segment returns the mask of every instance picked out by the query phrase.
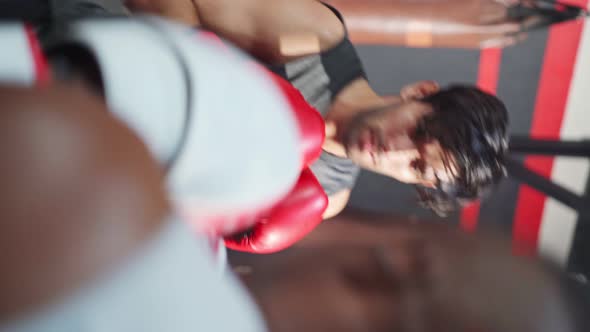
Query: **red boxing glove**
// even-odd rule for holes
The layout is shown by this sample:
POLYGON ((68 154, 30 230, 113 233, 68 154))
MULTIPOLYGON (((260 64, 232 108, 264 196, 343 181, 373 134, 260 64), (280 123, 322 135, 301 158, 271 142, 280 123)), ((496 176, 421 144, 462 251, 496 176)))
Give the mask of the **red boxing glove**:
POLYGON ((325 124, 321 114, 306 101, 301 93, 290 83, 281 77, 271 72, 268 72, 277 85, 283 92, 295 113, 301 133, 301 141, 300 145, 302 149, 303 163, 303 167, 306 167, 318 158, 322 151, 322 147, 325 137, 325 124))
MULTIPOLYGON (((328 205, 328 199, 323 189, 311 171, 306 167, 320 156, 325 136, 325 125, 321 114, 306 101, 303 96, 291 83, 255 62, 250 63, 267 75, 274 82, 276 87, 281 91, 292 110, 298 125, 301 139, 299 144, 303 170, 297 183, 289 194, 271 208, 257 211, 244 215, 229 217, 223 217, 218 220, 209 220, 210 225, 218 225, 218 227, 212 227, 213 233, 224 236, 226 246, 230 249, 255 253, 271 253, 285 249, 301 239, 312 230, 323 220, 322 216, 328 205)), ((210 41, 218 46, 223 45, 223 41, 213 34, 201 30, 200 35, 208 37, 210 41)))
POLYGON ((323 220, 322 216, 328 205, 328 199, 323 189, 313 174, 310 169, 304 169, 296 185, 289 195, 266 213, 260 215, 257 222, 250 230, 233 236, 225 237, 225 243, 227 247, 234 250, 262 254, 273 253, 287 248, 301 239, 316 227, 323 220))

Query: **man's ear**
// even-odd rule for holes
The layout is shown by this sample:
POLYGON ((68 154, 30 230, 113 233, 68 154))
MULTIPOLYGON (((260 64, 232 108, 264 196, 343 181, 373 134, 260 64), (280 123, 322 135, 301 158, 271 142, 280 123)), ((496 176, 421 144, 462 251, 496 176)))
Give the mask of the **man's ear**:
POLYGON ((403 100, 417 100, 433 94, 440 90, 440 86, 436 82, 432 81, 419 81, 414 83, 407 85, 400 90, 400 95, 403 100))

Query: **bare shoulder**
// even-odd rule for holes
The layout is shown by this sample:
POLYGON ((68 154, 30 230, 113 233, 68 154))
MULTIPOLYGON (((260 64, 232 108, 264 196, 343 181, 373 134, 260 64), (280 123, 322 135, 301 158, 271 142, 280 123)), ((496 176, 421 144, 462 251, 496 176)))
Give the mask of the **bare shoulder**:
MULTIPOLYGON (((287 6, 291 6, 295 12, 292 14, 295 21, 300 20, 304 23, 306 27, 312 31, 315 31, 320 38, 321 41, 328 49, 333 47, 339 43, 345 37, 345 30, 344 25, 331 9, 317 0, 278 0, 287 6)), ((263 0, 255 0, 257 1, 268 2, 263 0)))
POLYGON ((281 52, 284 40, 300 39, 307 40, 311 39, 315 41, 315 48, 309 46, 299 47, 302 51, 298 54, 289 54, 289 56, 300 56, 330 49, 337 45, 345 36, 345 29, 343 24, 330 8, 315 0, 194 0, 198 8, 200 18, 203 25, 231 40, 243 48, 258 52, 263 52, 274 56, 275 60, 280 60, 287 55, 281 52))

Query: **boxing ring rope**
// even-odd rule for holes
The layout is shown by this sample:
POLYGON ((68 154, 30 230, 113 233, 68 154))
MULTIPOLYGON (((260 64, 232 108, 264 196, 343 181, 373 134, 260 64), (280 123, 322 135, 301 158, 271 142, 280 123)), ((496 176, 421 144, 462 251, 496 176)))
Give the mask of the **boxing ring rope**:
MULTIPOLYGON (((586 276, 590 275, 590 269, 588 265, 590 258, 590 216, 590 176, 586 181, 584 194, 579 195, 529 169, 513 157, 509 157, 506 165, 510 177, 531 187, 575 210, 578 214, 578 223, 576 232, 573 240, 571 253, 567 263, 569 270, 586 276)), ((511 138, 510 149, 511 154, 524 154, 550 156, 563 156, 590 159, 590 140, 567 141, 540 139, 534 139, 527 137, 515 136, 511 138)))
MULTIPOLYGON (((518 161, 513 157, 509 157, 506 164, 509 175, 513 178, 535 189, 577 211, 582 216, 587 216, 581 220, 587 220, 590 215, 590 192, 589 194, 590 183, 586 184, 585 195, 579 195, 544 177, 531 170, 518 161)), ((562 156, 588 158, 590 159, 590 140, 570 141, 551 140, 541 139, 534 139, 526 137, 514 136, 511 140, 509 149, 512 154, 523 154, 553 156, 562 156)))

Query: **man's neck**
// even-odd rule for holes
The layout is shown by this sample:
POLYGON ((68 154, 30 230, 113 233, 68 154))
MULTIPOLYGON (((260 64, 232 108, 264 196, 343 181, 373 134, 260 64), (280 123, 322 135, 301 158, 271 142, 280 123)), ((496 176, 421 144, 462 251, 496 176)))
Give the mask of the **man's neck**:
POLYGON ((325 119, 326 127, 326 138, 323 146, 323 150, 342 157, 346 157, 346 150, 340 138, 350 123, 358 114, 381 107, 400 99, 396 97, 383 97, 377 94, 371 87, 366 79, 360 78, 347 85, 335 98, 325 119))

